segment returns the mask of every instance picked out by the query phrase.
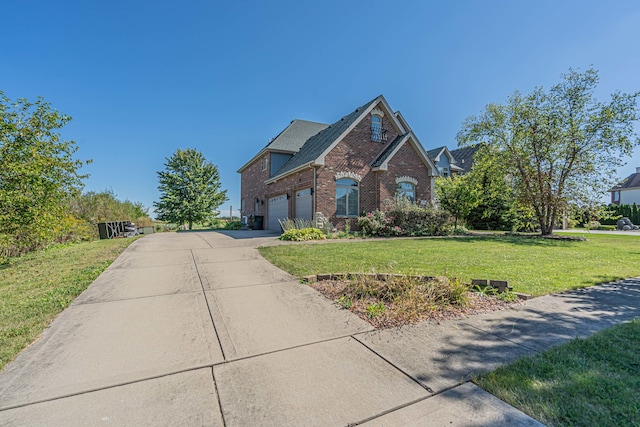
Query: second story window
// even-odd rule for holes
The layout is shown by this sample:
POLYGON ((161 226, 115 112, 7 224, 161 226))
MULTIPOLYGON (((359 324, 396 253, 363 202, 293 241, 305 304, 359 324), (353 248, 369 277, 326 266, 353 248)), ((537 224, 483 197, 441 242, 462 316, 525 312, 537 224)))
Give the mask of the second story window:
POLYGON ((382 142, 386 141, 386 130, 382 128, 382 117, 375 115, 371 115, 371 140, 375 142, 382 142))
POLYGON ((264 156, 262 159, 262 171, 263 171, 267 170, 268 166, 268 156, 264 156))

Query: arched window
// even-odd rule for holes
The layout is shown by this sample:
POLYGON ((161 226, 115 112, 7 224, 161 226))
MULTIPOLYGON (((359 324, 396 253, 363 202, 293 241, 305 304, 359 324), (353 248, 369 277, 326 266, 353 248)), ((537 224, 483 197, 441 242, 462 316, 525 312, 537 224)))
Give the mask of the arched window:
POLYGON ((381 142, 382 140, 382 118, 376 115, 372 115, 371 118, 371 140, 377 142, 381 142))
POLYGON ((352 179, 346 178, 336 180, 336 216, 340 216, 357 217, 359 208, 359 182, 352 179))
POLYGON ((415 202, 416 198, 415 185, 410 182, 403 181, 399 183, 396 192, 396 197, 404 197, 408 199, 412 202, 415 202))

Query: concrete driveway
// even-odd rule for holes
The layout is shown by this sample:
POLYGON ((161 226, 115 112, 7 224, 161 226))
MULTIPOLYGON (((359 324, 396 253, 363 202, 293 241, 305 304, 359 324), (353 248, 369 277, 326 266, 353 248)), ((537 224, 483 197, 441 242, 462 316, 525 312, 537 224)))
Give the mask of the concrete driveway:
POLYGON ((638 283, 626 282, 618 289, 626 292, 624 309, 606 288, 568 298, 555 296, 535 299, 516 309, 462 320, 379 331, 262 259, 255 248, 276 238, 265 232, 238 231, 153 234, 133 243, 39 338, 0 373, 0 425, 201 425, 205 426, 304 425, 528 425, 539 424, 468 382, 471 377, 520 356, 640 315, 638 283), (545 316, 555 316, 553 326, 545 321, 545 316))

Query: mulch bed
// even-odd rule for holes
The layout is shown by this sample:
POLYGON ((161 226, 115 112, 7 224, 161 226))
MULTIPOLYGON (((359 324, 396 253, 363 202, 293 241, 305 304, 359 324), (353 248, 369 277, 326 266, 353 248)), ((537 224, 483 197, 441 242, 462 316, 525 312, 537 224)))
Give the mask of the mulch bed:
MULTIPOLYGON (((494 296, 483 295, 469 290, 468 295, 468 303, 464 306, 450 305, 430 308, 425 310, 415 311, 409 314, 403 309, 398 307, 392 303, 385 303, 386 311, 374 317, 370 317, 366 310, 367 306, 379 301, 372 298, 353 301, 352 305, 349 310, 378 329, 383 329, 418 323, 425 320, 429 320, 439 322, 445 320, 456 319, 474 315, 506 309, 523 302, 519 301, 506 302, 494 296)), ((307 284, 332 301, 337 301, 342 295, 347 282, 343 280, 323 280, 307 284)))

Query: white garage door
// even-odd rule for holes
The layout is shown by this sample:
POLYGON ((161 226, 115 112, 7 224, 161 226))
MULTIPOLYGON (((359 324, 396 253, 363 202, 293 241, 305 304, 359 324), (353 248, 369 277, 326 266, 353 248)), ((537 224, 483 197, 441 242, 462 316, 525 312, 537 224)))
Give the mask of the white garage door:
POLYGON ((270 198, 268 202, 268 224, 267 229, 274 231, 281 231, 280 225, 278 221, 280 219, 284 219, 288 218, 288 200, 285 194, 270 198))
POLYGON ((296 192, 295 207, 296 212, 295 217, 310 220, 312 219, 312 199, 311 188, 302 190, 296 192))

